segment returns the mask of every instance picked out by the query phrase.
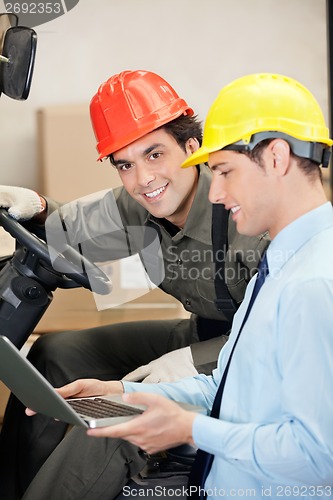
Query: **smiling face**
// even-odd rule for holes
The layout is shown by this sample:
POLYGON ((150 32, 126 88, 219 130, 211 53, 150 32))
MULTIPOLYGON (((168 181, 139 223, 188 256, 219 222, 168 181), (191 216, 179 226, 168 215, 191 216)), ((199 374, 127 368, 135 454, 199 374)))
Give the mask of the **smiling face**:
POLYGON ((175 139, 162 128, 152 132, 123 148, 113 153, 113 163, 117 169, 125 189, 131 197, 157 218, 165 218, 179 227, 183 227, 192 204, 196 192, 198 176, 196 167, 184 169, 180 167, 181 163, 199 147, 196 139, 189 139, 186 144, 186 153, 180 146, 175 139))
POLYGON ((278 191, 277 178, 266 164, 264 152, 263 158, 265 166, 260 166, 245 155, 237 152, 221 150, 209 155, 209 165, 213 173, 212 183, 209 194, 209 198, 212 203, 220 203, 225 205, 226 209, 231 211, 239 233, 250 236, 258 235, 268 230, 273 238, 278 230, 276 226, 279 221, 278 191))
POLYGON ((220 150, 209 155, 209 165, 213 174, 209 198, 212 203, 220 203, 225 205, 226 209, 231 211, 239 233, 250 236, 260 235, 268 230, 271 240, 286 226, 309 211, 314 209, 327 201, 317 166, 314 163, 315 171, 310 175, 304 164, 308 167, 308 161, 293 155, 288 144, 285 140, 276 138, 264 147, 255 162, 245 154, 229 150, 220 150))

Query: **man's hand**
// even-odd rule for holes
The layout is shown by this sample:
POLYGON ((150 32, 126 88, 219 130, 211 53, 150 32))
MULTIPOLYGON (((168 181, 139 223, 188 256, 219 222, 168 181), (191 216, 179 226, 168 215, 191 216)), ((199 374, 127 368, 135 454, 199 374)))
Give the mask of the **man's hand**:
MULTIPOLYGON (((80 379, 59 388, 55 389, 63 398, 76 398, 96 396, 108 396, 114 394, 121 394, 124 392, 122 383, 119 381, 103 381, 95 379, 80 379)), ((27 416, 32 416, 36 414, 32 409, 26 408, 25 412, 27 416)))
POLYGON ((146 365, 140 367, 125 376, 122 380, 131 382, 140 381, 147 383, 172 382, 189 376, 193 376, 199 374, 194 366, 190 347, 186 347, 168 353, 153 361, 146 365))
POLYGON ((96 379, 79 379, 55 390, 65 399, 70 398, 76 398, 96 396, 108 396, 114 394, 122 394, 124 391, 122 383, 119 381, 103 381, 96 379))
POLYGON ((8 208, 8 212, 15 220, 28 220, 40 213, 46 208, 46 202, 39 194, 32 190, 20 187, 8 186, 0 186, 0 207, 8 208))
POLYGON ((87 432, 88 436, 121 438, 126 440, 146 451, 151 454, 186 443, 193 444, 192 433, 192 428, 196 413, 185 410, 175 403, 159 395, 138 392, 124 394, 123 398, 124 402, 128 403, 144 405, 147 407, 143 414, 124 423, 112 426, 95 429, 89 429, 87 432))

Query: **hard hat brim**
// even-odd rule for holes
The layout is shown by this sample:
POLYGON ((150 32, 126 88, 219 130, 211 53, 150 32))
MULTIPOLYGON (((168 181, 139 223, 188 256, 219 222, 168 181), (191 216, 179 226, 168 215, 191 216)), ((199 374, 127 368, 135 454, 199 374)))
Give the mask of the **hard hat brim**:
POLYGON ((189 168, 187 167, 198 165, 202 163, 208 162, 209 153, 211 152, 208 147, 202 146, 199 149, 190 156, 181 164, 181 168, 189 168))

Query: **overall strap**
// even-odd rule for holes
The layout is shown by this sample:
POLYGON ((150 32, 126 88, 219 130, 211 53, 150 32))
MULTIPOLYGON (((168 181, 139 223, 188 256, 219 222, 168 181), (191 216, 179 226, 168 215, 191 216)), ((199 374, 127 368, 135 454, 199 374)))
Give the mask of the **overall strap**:
POLYGON ((236 301, 232 298, 225 281, 225 259, 228 248, 228 225, 229 213, 222 204, 213 204, 212 209, 212 239, 213 255, 215 267, 215 279, 214 277, 216 297, 215 303, 218 310, 224 313, 227 318, 231 321, 238 307, 236 301))
POLYGON ((148 220, 144 225, 143 244, 139 252, 140 257, 146 272, 148 274, 149 278, 156 286, 160 286, 164 278, 164 264, 161 246, 160 246, 162 239, 161 231, 159 226, 148 220))

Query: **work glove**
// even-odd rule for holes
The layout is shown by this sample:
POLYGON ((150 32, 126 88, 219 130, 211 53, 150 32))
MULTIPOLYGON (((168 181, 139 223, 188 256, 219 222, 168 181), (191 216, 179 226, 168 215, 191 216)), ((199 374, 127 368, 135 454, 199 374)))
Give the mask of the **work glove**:
POLYGON ((30 220, 34 215, 38 214, 44 210, 44 208, 41 197, 36 192, 26 188, 9 186, 0 186, 0 207, 8 208, 8 212, 14 219, 21 220, 30 220))
POLYGON ((141 381, 145 383, 172 382, 188 376, 194 376, 199 374, 194 366, 190 347, 185 347, 165 354, 147 364, 140 367, 126 375, 123 379, 125 381, 134 382, 141 381))

